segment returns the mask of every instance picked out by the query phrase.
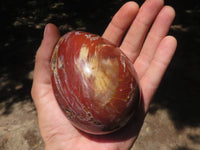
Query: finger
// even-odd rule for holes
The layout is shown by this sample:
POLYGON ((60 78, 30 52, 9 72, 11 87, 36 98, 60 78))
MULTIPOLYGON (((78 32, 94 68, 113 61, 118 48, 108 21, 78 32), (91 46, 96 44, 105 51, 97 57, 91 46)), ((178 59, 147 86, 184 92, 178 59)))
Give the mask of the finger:
POLYGON ((176 39, 175 38, 171 36, 168 36, 163 39, 158 47, 158 48, 153 59, 152 60, 150 65, 148 69, 145 73, 143 77, 141 78, 140 83, 143 93, 145 109, 146 111, 148 107, 151 99, 161 81, 162 78, 171 60, 176 49, 177 43, 176 39))
POLYGON ((45 28, 43 41, 42 41, 41 45, 38 50, 36 56, 34 74, 34 81, 41 84, 49 83, 50 77, 49 78, 50 74, 49 72, 50 66, 50 61, 52 53, 57 42, 59 37, 59 32, 56 26, 52 24, 47 24, 45 28))
POLYGON ((146 0, 144 4, 141 7, 139 11, 137 16, 134 21, 127 33, 127 34, 124 39, 120 48, 121 48, 128 57, 134 62, 139 53, 142 46, 144 40, 149 29, 149 28, 157 15, 163 6, 164 5, 164 1, 162 0, 146 0))
POLYGON ((154 56, 156 50, 160 42, 167 34, 173 21, 175 16, 175 12, 173 8, 169 6, 166 6, 161 10, 152 26, 152 27, 145 41, 141 51, 134 64, 135 68, 139 68, 137 74, 138 72, 138 76, 141 78, 144 73, 149 66, 150 63, 154 56))
POLYGON ((133 2, 127 2, 127 3, 123 5, 115 15, 106 29, 102 37, 108 40, 114 44, 118 46, 120 46, 119 45, 124 34, 134 19, 139 9, 139 7, 137 3, 133 2))

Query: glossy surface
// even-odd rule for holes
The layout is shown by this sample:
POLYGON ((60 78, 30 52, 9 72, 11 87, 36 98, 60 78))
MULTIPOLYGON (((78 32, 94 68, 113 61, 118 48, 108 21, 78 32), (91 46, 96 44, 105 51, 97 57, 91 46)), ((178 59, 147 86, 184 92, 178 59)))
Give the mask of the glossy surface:
POLYGON ((131 63, 125 55, 121 51, 121 50, 99 36, 84 32, 74 31, 66 34, 61 38, 56 46, 53 54, 51 63, 52 77, 52 83, 55 95, 61 107, 64 111, 69 120, 71 120, 72 124, 78 128, 88 133, 97 134, 106 134, 117 130, 125 125, 132 116, 138 106, 140 96, 140 92, 135 71, 134 70, 131 63))

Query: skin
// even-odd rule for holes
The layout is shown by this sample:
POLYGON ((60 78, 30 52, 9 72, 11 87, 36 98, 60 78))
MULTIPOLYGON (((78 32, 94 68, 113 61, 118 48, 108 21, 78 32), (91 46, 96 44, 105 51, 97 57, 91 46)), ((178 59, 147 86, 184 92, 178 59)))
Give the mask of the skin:
POLYGON ((136 115, 128 124, 128 125, 113 134, 98 136, 86 134, 73 127, 60 108, 54 96, 51 83, 50 72, 50 59, 55 46, 60 36, 59 32, 56 26, 52 24, 47 24, 45 28, 43 40, 38 50, 36 55, 33 84, 31 93, 38 113, 39 126, 41 134, 45 144, 45 150, 66 150, 70 149, 79 150, 79 149, 96 150, 123 150, 130 149, 136 139, 139 132, 153 96, 174 54, 177 44, 176 39, 172 36, 167 35, 170 27, 174 19, 175 15, 174 9, 169 6, 164 6, 164 0, 146 0, 140 8, 135 2, 129 2, 123 5, 115 15, 106 29, 102 37, 110 41, 120 47, 125 54, 130 58, 138 75, 142 93, 142 101, 136 115))

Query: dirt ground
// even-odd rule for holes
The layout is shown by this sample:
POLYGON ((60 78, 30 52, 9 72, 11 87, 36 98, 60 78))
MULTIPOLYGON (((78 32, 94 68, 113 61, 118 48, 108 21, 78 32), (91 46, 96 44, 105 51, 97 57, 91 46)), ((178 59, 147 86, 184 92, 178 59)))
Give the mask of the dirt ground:
MULTIPOLYGON (((60 1, 56 2, 52 0, 46 1, 39 1, 35 0, 27 1, 23 0, 13 1, 1 1, 0 12, 1 22, 0 27, 4 30, 0 30, 0 90, 0 150, 42 150, 44 145, 39 132, 36 111, 30 95, 33 74, 34 56, 42 38, 43 29, 46 23, 51 22, 57 25, 62 33, 73 30, 81 30, 101 34, 110 20, 115 11, 125 2, 120 0, 98 0, 94 1, 86 0, 83 2, 88 4, 86 9, 82 7, 83 1, 77 0, 64 3, 60 1), (92 8, 89 4, 93 3, 92 8)), ((200 100, 199 96, 200 90, 200 44, 200 5, 198 0, 188 2, 178 1, 166 1, 175 8, 177 13, 176 18, 172 27, 169 33, 176 37, 178 41, 178 46, 177 51, 152 102, 150 109, 138 138, 132 149, 133 150, 200 150, 200 100)), ((139 0, 137 2, 143 3, 139 0)))

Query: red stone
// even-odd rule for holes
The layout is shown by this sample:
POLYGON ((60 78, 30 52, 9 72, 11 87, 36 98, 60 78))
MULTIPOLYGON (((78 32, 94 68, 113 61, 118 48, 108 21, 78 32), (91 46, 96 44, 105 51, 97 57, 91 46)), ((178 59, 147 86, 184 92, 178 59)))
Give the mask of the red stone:
POLYGON ((117 130, 125 125, 130 120, 139 104, 140 96, 140 91, 136 73, 130 61, 121 50, 106 40, 97 35, 78 31, 70 32, 61 37, 54 50, 51 63, 52 81, 55 97, 68 118, 75 127, 85 132, 93 134, 106 134, 117 130))

